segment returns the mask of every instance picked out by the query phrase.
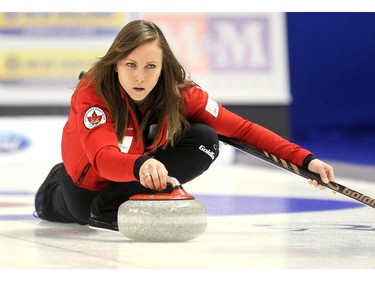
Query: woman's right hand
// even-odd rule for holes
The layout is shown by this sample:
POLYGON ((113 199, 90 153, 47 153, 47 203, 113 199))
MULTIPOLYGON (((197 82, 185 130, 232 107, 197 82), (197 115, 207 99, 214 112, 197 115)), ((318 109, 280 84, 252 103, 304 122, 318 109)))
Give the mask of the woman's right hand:
POLYGON ((159 191, 166 189, 167 185, 167 178, 168 172, 164 165, 159 161, 155 159, 150 159, 146 161, 145 161, 140 168, 139 173, 140 182, 144 187, 159 191))

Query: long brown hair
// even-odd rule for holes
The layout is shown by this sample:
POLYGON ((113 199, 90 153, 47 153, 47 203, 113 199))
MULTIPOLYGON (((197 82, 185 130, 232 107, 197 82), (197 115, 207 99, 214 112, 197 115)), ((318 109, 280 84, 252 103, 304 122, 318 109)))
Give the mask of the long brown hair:
POLYGON ((129 104, 121 97, 118 75, 115 69, 117 62, 128 56, 133 50, 144 43, 149 42, 156 41, 162 50, 163 58, 161 74, 157 83, 145 100, 142 105, 145 115, 140 126, 142 134, 149 118, 155 111, 159 111, 159 117, 154 144, 158 138, 163 120, 168 118, 168 129, 167 142, 165 146, 173 145, 189 126, 185 116, 183 102, 181 98, 181 90, 194 84, 193 82, 186 79, 186 72, 173 53, 165 37, 159 27, 154 24, 154 23, 142 20, 135 20, 125 25, 115 38, 106 55, 99 59, 87 73, 87 81, 94 84, 95 89, 99 96, 104 100, 108 107, 114 121, 117 138, 121 143, 127 124, 128 108, 129 104))

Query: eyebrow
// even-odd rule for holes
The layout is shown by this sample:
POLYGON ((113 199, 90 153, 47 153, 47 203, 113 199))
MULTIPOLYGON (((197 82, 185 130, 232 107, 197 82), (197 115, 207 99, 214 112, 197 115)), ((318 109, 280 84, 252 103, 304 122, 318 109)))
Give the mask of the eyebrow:
MULTIPOLYGON (((158 61, 149 61, 147 62, 146 63, 146 64, 155 63, 162 63, 158 61)), ((137 61, 132 59, 126 58, 124 59, 126 60, 137 63, 137 61)))

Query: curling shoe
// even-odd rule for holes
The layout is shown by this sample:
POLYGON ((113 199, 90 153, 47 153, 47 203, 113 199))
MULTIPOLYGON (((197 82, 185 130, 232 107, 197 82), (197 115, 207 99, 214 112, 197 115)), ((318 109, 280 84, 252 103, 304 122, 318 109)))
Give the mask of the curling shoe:
POLYGON ((89 223, 89 227, 93 229, 102 230, 106 231, 117 232, 119 231, 117 222, 108 222, 92 213, 90 214, 89 223))
POLYGON ((46 209, 48 209, 50 204, 46 195, 47 195, 47 191, 52 188, 53 189, 59 181, 59 174, 63 163, 58 163, 60 164, 57 164, 53 167, 48 175, 45 180, 39 188, 35 196, 35 199, 34 204, 35 210, 33 214, 34 217, 42 219, 48 219, 50 218, 46 218, 46 209))

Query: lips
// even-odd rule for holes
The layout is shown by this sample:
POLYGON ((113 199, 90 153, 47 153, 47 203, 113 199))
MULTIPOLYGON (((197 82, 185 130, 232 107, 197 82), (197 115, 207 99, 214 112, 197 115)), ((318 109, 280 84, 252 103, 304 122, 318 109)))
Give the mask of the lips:
POLYGON ((143 91, 146 89, 142 87, 133 87, 133 90, 138 91, 143 91))

